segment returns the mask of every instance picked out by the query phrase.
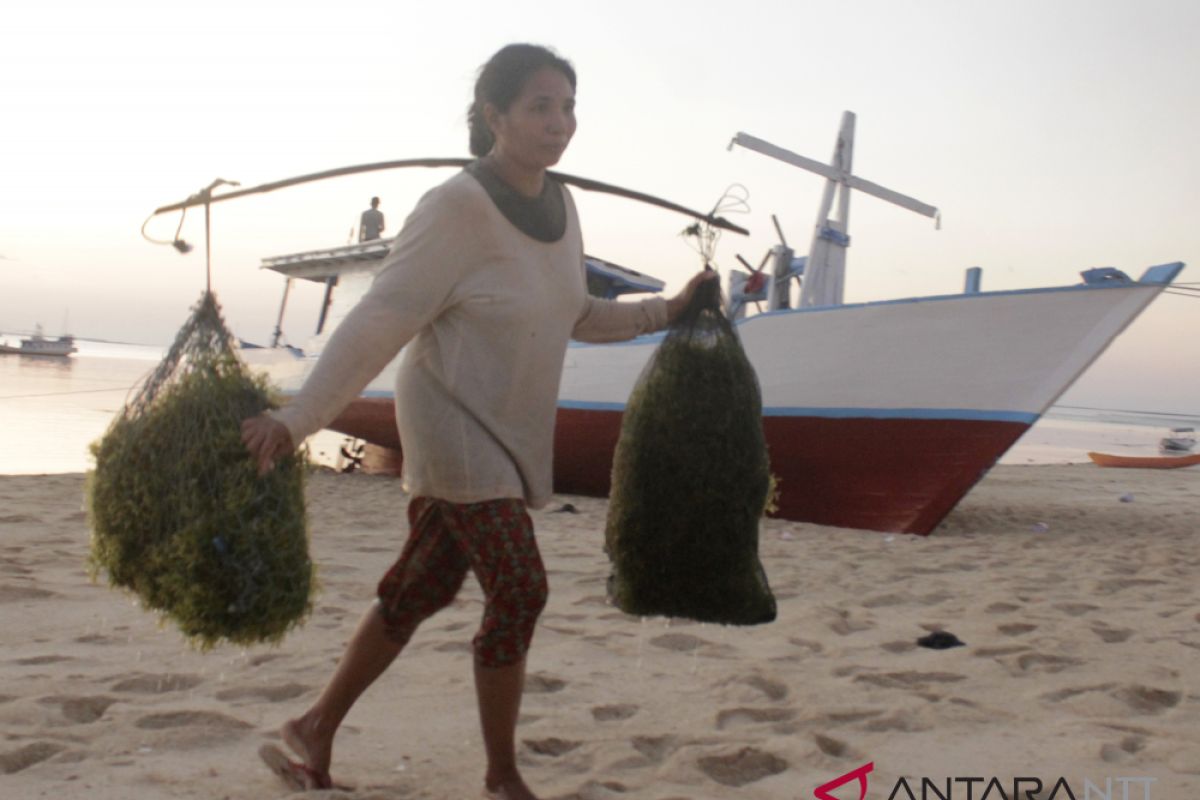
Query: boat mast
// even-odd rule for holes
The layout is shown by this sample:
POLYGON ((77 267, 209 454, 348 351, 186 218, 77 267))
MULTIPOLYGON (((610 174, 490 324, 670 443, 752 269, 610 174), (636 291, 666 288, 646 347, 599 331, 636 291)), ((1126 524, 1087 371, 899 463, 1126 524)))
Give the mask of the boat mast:
POLYGON ((843 115, 831 162, 827 164, 802 156, 742 132, 737 133, 730 145, 735 144, 823 176, 827 179, 804 272, 800 301, 800 308, 843 304, 846 251, 849 245, 848 224, 850 190, 855 189, 940 221, 938 208, 852 175, 853 144, 856 116, 848 110, 843 115), (830 219, 836 197, 837 203, 837 217, 830 219))

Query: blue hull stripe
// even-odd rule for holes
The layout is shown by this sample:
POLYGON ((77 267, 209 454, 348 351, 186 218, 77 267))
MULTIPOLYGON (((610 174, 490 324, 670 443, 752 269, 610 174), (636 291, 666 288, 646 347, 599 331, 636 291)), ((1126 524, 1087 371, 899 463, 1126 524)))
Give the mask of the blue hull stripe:
MULTIPOLYGON (((944 408, 866 408, 768 407, 763 409, 763 416, 780 418, 797 417, 840 419, 859 418, 887 419, 954 420, 1011 422, 1032 425, 1040 418, 1040 414, 1012 411, 944 408)), ((625 408, 623 403, 558 400, 557 407, 570 410, 623 413, 625 408)), ((394 399, 393 392, 384 390, 369 390, 359 396, 374 399, 394 399)), ((295 392, 284 392, 286 396, 295 392)))

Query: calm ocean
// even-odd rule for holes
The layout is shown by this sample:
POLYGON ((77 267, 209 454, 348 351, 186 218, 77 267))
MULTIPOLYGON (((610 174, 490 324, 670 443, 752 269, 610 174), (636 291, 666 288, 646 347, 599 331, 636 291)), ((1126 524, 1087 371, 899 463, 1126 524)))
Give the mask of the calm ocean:
MULTIPOLYGON (((88 445, 103 435, 113 416, 121 410, 132 388, 151 371, 166 351, 163 347, 76 340, 80 352, 68 359, 0 354, 0 474, 38 474, 82 472, 92 467, 88 445)), ((1158 441, 1169 427, 1190 426, 1200 428, 1200 417, 1072 407, 1055 407, 1007 453, 1000 463, 1010 464, 1086 462, 1089 449, 1133 455, 1155 455, 1158 441)), ((320 463, 335 464, 344 436, 324 431, 308 441, 314 457, 320 463)), ((0 334, 0 340, 15 343, 19 336, 0 334)))

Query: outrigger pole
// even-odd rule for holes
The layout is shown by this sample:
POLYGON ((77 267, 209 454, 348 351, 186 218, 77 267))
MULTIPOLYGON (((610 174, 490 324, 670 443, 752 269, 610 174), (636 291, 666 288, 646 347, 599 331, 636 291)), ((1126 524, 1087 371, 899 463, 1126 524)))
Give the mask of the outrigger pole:
MULTIPOLYGON (((380 162, 344 167, 295 177, 216 195, 211 195, 211 190, 193 195, 185 200, 155 209, 151 217, 161 214, 209 204, 255 194, 265 193, 293 186, 342 176, 393 169, 416 167, 463 167, 472 159, 460 158, 425 158, 380 162)), ((562 182, 585 190, 611 194, 671 210, 702 221, 714 227, 748 236, 747 230, 713 214, 706 214, 651 195, 586 178, 550 171, 549 175, 562 182)))

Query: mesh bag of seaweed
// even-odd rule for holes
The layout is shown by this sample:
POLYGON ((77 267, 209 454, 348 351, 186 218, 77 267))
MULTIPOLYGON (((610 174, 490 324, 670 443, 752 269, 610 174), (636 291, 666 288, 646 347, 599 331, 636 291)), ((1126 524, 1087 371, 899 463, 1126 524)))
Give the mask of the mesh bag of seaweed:
POLYGON ((103 570, 111 584, 134 592, 143 605, 175 623, 190 641, 204 650, 224 640, 241 645, 278 640, 309 613, 315 576, 309 556, 303 492, 304 462, 297 454, 280 461, 272 471, 261 476, 240 439, 240 421, 274 405, 265 375, 252 376, 239 359, 213 294, 205 291, 166 355, 92 448, 96 468, 89 475, 87 496, 91 535, 90 567, 94 578, 103 570))
POLYGON ((770 492, 771 479, 761 419, 761 396, 757 378, 732 324, 721 311, 719 288, 714 280, 700 285, 687 309, 676 319, 639 377, 628 401, 614 458, 611 493, 606 528, 606 549, 612 565, 608 593, 616 606, 627 613, 646 616, 657 615, 736 625, 751 625, 774 621, 777 607, 758 557, 759 527, 770 492))

